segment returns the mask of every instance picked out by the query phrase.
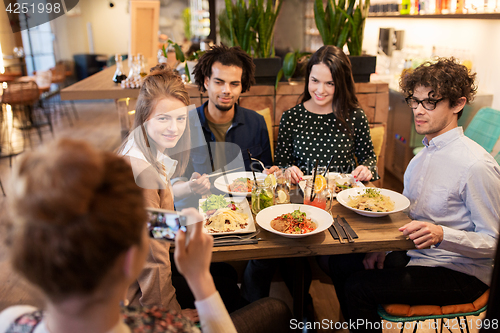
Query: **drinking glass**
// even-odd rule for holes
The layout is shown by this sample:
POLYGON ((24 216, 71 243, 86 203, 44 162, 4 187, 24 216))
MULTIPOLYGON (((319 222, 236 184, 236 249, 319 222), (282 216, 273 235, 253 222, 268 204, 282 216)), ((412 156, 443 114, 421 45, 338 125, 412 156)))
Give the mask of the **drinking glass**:
POLYGON ((330 211, 332 204, 332 195, 327 185, 324 190, 318 191, 315 189, 313 190, 313 179, 307 179, 304 194, 304 204, 314 206, 322 209, 328 211, 330 211))
POLYGON ((275 175, 277 184, 275 190, 275 204, 283 204, 290 203, 290 197, 291 175, 291 171, 286 168, 280 168, 274 173, 275 175))
POLYGON ((274 190, 272 185, 267 185, 269 186, 264 185, 264 182, 258 182, 253 185, 252 189, 251 198, 251 207, 253 214, 257 214, 263 209, 274 205, 274 190))

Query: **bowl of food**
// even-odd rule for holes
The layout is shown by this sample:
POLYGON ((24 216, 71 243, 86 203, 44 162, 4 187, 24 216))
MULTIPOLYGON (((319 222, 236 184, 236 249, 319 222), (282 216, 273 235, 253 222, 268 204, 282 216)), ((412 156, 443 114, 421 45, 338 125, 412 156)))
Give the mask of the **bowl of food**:
POLYGON ((345 207, 361 215, 371 217, 381 217, 404 210, 410 205, 409 199, 399 193, 390 190, 370 187, 366 187, 364 188, 354 188, 345 190, 337 194, 337 201, 345 207))
MULTIPOLYGON (((218 177, 214 182, 214 187, 221 191, 221 192, 228 193, 234 196, 246 196, 250 197, 252 189, 254 183, 253 172, 234 172, 218 177)), ((262 173, 255 173, 255 176, 258 181, 265 181, 266 175, 262 173)))
POLYGON ((270 232, 280 235, 284 237, 295 238, 305 237, 323 232, 332 224, 333 220, 330 214, 324 210, 313 206, 300 204, 282 204, 265 208, 256 215, 256 222, 262 228, 270 232))

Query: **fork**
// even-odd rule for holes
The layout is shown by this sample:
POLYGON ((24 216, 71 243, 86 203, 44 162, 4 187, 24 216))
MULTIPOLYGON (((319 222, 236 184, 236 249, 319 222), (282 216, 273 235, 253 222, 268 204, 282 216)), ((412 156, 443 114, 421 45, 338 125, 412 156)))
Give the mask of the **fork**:
POLYGON ((251 160, 258 162, 262 167, 264 171, 266 168, 264 164, 259 160, 255 158, 251 157, 251 160))
POLYGON ((244 235, 230 235, 214 237, 214 240, 215 242, 222 239, 223 240, 233 238, 242 240, 249 239, 253 238, 254 237, 260 233, 260 229, 252 233, 244 235))

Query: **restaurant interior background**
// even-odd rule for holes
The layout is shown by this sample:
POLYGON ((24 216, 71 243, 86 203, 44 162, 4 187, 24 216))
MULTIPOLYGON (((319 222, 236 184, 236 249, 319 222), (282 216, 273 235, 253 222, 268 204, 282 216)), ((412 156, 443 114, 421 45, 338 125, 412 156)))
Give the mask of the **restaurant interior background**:
MULTIPOLYGON (((422 59, 427 59, 434 55, 443 56, 453 55, 472 62, 472 67, 478 74, 479 89, 481 93, 494 95, 492 108, 500 109, 500 85, 496 81, 500 74, 498 62, 500 56, 500 13, 491 15, 489 20, 479 16, 466 20, 463 15, 458 18, 453 14, 436 18, 424 18, 417 16, 402 15, 398 17, 371 16, 366 21, 363 49, 369 54, 377 54, 379 39, 379 28, 391 28, 404 31, 403 51, 407 57, 422 59)), ((111 56, 117 53, 127 54, 129 49, 130 25, 129 0, 86 0, 80 1, 73 15, 64 15, 50 22, 50 27, 54 37, 54 53, 55 61, 73 59, 73 55, 91 53, 111 56)), ((321 46, 313 41, 306 45, 308 30, 305 14, 308 0, 285 0, 276 28, 275 46, 279 50, 289 51, 321 46), (296 10, 302 6, 305 10, 296 10)), ((177 0, 161 0, 159 25, 162 32, 180 44, 184 40, 183 30, 182 11, 192 3, 203 1, 177 0)), ((4 58, 12 56, 14 47, 19 46, 22 41, 12 33, 3 2, 0 5, 0 44, 4 58)), ((378 59, 378 71, 381 76, 373 79, 391 80, 386 74, 383 60, 378 59)), ((217 13, 224 8, 224 0, 214 0, 217 13)), ((4 67, 10 65, 14 60, 4 59, 4 67)), ((500 3, 496 9, 500 12, 500 3)), ((390 73, 393 77, 399 73, 390 73)), ((49 67, 38 69, 45 70, 49 67)))
MULTIPOLYGON (((397 80, 404 66, 415 65, 434 56, 454 56, 468 62, 477 73, 480 100, 486 105, 500 110, 500 67, 498 63, 500 56, 500 0, 497 0, 497 13, 482 15, 437 15, 429 17, 404 15, 380 15, 367 17, 363 45, 366 54, 378 54, 380 28, 391 28, 396 31, 404 31, 401 50, 395 51, 391 57, 379 55, 377 61, 377 73, 372 75, 371 82, 385 81, 393 91, 398 90, 397 80)), ((72 13, 64 15, 33 31, 33 44, 41 50, 34 67, 27 57, 28 76, 32 70, 47 70, 61 60, 71 65, 74 55, 89 54, 103 55, 105 60, 117 54, 128 54, 130 46, 131 15, 129 0, 82 0, 72 13)), ((313 51, 322 45, 312 18, 311 0, 282 0, 284 3, 276 26, 275 47, 282 52, 297 50, 313 51)), ((95 140, 110 141, 109 148, 119 140, 119 128, 113 103, 98 101, 94 104, 82 102, 78 107, 81 117, 76 126, 65 129, 58 133, 71 133, 95 140), (96 107, 115 114, 94 113, 96 107), (84 111, 93 117, 92 122, 85 122, 84 111), (92 137, 98 130, 100 136, 92 137), (107 126, 107 122, 113 122, 113 126, 107 126)), ((208 0, 161 0, 159 23, 160 31, 176 42, 182 43, 184 39, 184 25, 182 15, 183 9, 196 5, 204 10, 201 16, 206 15, 208 0)), ((17 72, 19 60, 14 55, 14 48, 22 46, 27 37, 19 33, 13 34, 5 10, 4 2, 0 2, 0 73, 7 68, 17 72)), ((328 299, 334 286, 323 284, 318 286, 314 281, 312 295, 323 303, 315 304, 316 310, 321 311, 324 318, 335 319, 331 303, 328 299)), ((6 182, 11 169, 5 159, 0 162, 0 179, 6 182)), ((224 8, 224 0, 211 0, 215 5, 217 13, 224 8)), ((5 284, 3 290, 24 292, 22 286, 11 287, 5 284)), ((4 256, 0 250, 0 271, 6 272, 4 256)), ((0 273, 0 281, 16 281, 12 276, 0 273)), ((0 311, 8 303, 2 299, 2 287, 0 287, 0 311)), ((399 170, 404 170, 404 159, 398 159, 392 162, 401 164, 399 170)), ((200 29, 205 29, 201 20, 200 29)), ((3 203, 0 199, 0 212, 3 203)))

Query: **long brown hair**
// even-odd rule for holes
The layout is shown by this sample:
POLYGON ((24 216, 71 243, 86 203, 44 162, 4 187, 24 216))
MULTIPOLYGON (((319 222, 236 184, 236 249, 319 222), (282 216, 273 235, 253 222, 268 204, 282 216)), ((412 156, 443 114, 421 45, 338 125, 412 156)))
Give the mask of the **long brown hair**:
POLYGON ((15 189, 9 198, 8 213, 9 230, 7 239, 13 267, 31 282, 41 288, 52 301, 76 294, 90 294, 108 280, 108 273, 119 256, 132 246, 142 243, 141 237, 147 218, 142 189, 135 184, 131 167, 124 159, 111 152, 97 151, 85 142, 63 139, 34 152, 26 153, 14 169, 15 189))
MULTIPOLYGON (((134 124, 131 132, 134 137, 135 142, 147 160, 157 171, 160 175, 165 175, 161 162, 157 161, 156 156, 157 150, 153 140, 149 138, 145 129, 144 125, 148 120, 156 106, 158 102, 162 99, 170 96, 182 102, 187 106, 190 104, 188 93, 180 76, 165 64, 160 64, 150 69, 150 74, 146 76, 143 82, 136 105, 134 124)), ((173 177, 177 177, 183 175, 189 161, 190 137, 189 115, 187 115, 185 131, 174 148, 166 149, 165 154, 179 162, 173 177)), ((128 140, 125 140, 117 151, 122 152, 128 140)))
POLYGON ((355 93, 355 86, 352 74, 351 64, 349 59, 340 48, 330 45, 325 45, 316 51, 311 57, 307 65, 306 74, 306 79, 304 91, 302 99, 302 103, 310 99, 309 86, 309 78, 313 66, 322 63, 326 65, 330 70, 335 87, 332 105, 333 113, 347 132, 351 135, 351 131, 348 121, 345 120, 350 118, 352 112, 359 107, 359 103, 355 93))

